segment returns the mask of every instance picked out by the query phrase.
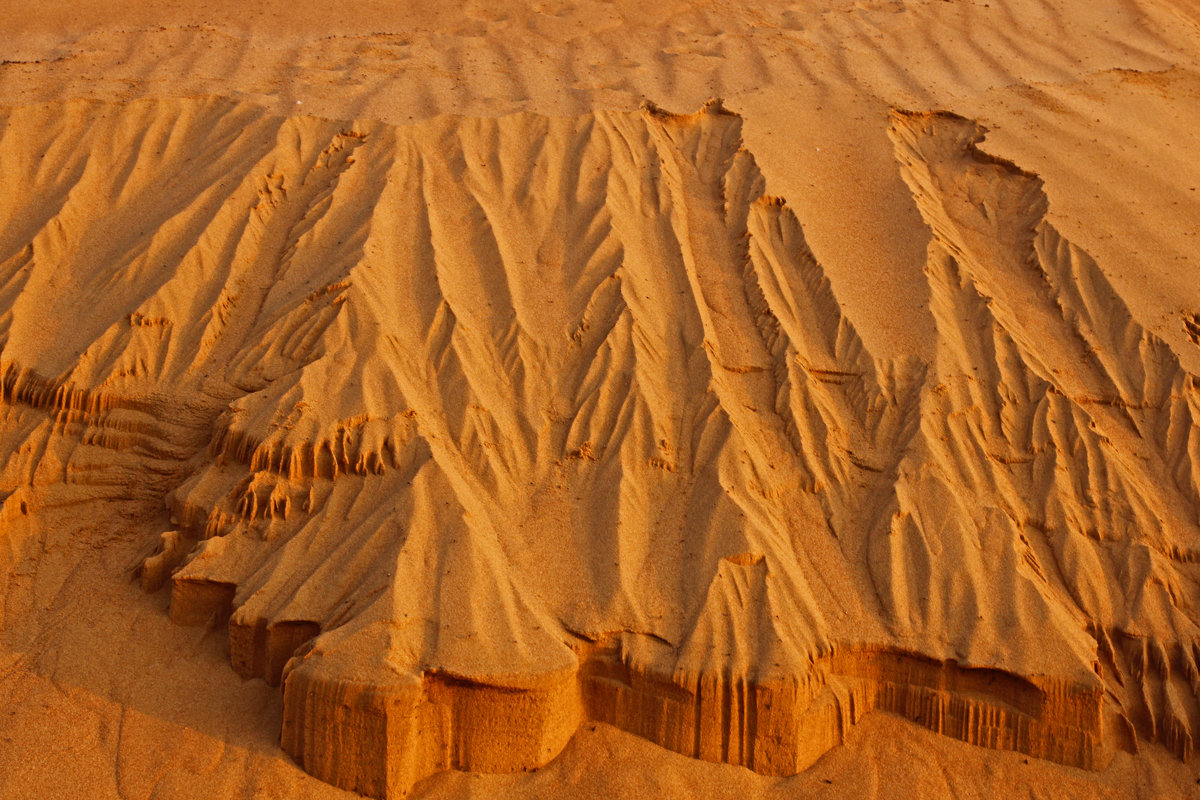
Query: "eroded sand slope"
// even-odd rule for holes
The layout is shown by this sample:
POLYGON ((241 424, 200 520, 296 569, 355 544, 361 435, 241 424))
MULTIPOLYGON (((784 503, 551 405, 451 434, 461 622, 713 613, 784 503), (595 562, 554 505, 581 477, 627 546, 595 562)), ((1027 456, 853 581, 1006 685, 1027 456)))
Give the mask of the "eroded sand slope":
POLYGON ((4 111, 0 167, 11 182, 0 218, 3 445, 14 454, 2 476, 12 564, 20 563, 22 530, 74 503, 136 502, 170 511, 137 574, 148 591, 171 584, 171 618, 185 626, 227 622, 233 669, 283 685, 282 747, 315 777, 360 793, 397 796, 439 770, 514 771, 546 765, 587 719, 611 724, 685 755, 784 776, 806 768, 877 707, 963 741, 1091 769, 1153 741, 1188 760, 1199 721, 1196 630, 1197 387, 1172 350, 1140 326, 1093 260, 1049 225, 1041 180, 976 148, 983 131, 954 115, 893 113, 889 136, 930 242, 925 274, 936 333, 932 357, 874 358, 842 311, 788 204, 772 196, 742 138, 742 119, 714 104, 689 117, 647 109, 576 116, 438 117, 410 126, 273 116, 253 105, 218 99, 27 105, 4 111))

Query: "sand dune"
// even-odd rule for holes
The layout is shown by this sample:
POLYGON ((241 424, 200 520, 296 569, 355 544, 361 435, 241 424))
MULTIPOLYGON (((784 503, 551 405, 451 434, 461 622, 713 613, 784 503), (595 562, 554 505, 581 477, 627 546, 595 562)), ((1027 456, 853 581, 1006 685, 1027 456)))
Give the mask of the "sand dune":
POLYGON ((49 6, 42 17, 3 20, 12 37, 0 63, 0 395, 1 691, 0 794, 15 796, 346 796, 735 796, 951 796, 1010 787, 1076 796, 1187 796, 1200 724, 1197 558, 1200 553, 1196 249, 1196 10, 1191 3, 876 3, 632 9, 581 4, 471 4, 453 13, 396 5, 317 19, 273 6, 201 8, 49 6))
POLYGON ((227 621, 233 669, 284 687, 282 747, 316 777, 367 795, 398 795, 440 769, 511 772, 546 765, 586 718, 611 724, 686 755, 785 776, 804 770, 872 709, 885 709, 960 740, 1096 770, 1141 742, 1159 742, 1187 761, 1199 715, 1193 564, 1196 560, 1195 381, 1164 343, 1139 325, 1092 260, 1046 223, 1047 201, 1037 176, 977 150, 981 129, 954 115, 894 113, 890 130, 903 176, 932 235, 926 272, 938 339, 933 360, 873 358, 841 310, 792 210, 768 189, 740 134, 743 120, 715 103, 688 117, 657 110, 572 117, 437 118, 411 127, 272 116, 251 106, 218 99, 34 105, 9 110, 0 152, 22 195, 48 198, 33 215, 15 213, 4 238, 4 395, 11 453, 73 446, 56 480, 103 494, 116 488, 111 461, 170 480, 170 525, 139 571, 146 590, 172 583, 170 617, 184 626, 227 621))

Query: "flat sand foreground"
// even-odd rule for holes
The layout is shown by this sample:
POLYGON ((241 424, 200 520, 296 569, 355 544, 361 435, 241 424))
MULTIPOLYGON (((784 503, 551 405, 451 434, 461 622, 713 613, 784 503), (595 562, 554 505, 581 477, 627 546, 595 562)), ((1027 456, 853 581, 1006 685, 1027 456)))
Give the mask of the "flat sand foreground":
POLYGON ((0 5, 0 486, 0 797, 999 797, 1195 797, 1200 790, 1200 585, 1200 7, 1191 2, 946 2, 812 3, 469 3, 443 10, 405 3, 172 3, 0 5))

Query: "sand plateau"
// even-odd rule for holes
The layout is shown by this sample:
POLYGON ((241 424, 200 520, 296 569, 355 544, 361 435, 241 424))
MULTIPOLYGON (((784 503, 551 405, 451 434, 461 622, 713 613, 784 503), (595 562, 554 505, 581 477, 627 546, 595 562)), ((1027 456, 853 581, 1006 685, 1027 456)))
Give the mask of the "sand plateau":
POLYGON ((23 105, 3 111, 0 168, 9 183, 0 230, 0 382, 6 527, 15 553, 31 518, 102 497, 169 508, 169 521, 135 564, 143 589, 170 588, 170 617, 182 626, 226 625, 233 670, 283 687, 281 747, 309 773, 342 789, 395 798, 438 771, 520 772, 550 763, 585 721, 606 723, 687 756, 784 776, 806 769, 877 709, 959 740, 1091 770, 1154 742, 1187 761, 1200 731, 1196 566, 1200 551, 1200 392, 1172 349, 1138 322, 1095 262, 1047 221, 1048 200, 1038 177, 979 149, 984 130, 954 114, 893 112, 887 133, 929 242, 924 272, 936 336, 929 356, 874 357, 839 304, 792 208, 772 195, 742 136, 743 119, 712 102, 697 113, 596 111, 576 116, 435 117, 409 126, 274 115, 249 102, 198 98, 23 105))

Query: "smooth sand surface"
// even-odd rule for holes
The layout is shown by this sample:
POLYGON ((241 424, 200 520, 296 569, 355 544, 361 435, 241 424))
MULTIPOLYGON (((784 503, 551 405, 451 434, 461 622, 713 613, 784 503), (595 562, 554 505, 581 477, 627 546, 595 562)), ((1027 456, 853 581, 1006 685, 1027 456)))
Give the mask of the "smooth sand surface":
POLYGON ((302 1, 0 4, 0 444, 7 456, 0 478, 0 797, 990 797, 1190 797, 1200 790, 1194 738, 1200 734, 1200 282, 1200 6, 1190 0, 790 3, 346 3, 331 9, 302 1))

